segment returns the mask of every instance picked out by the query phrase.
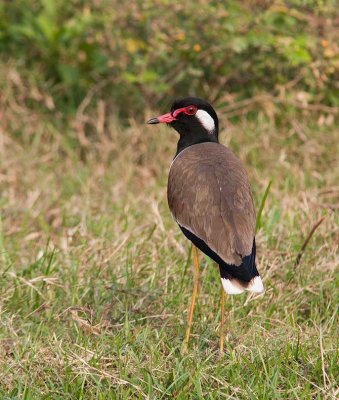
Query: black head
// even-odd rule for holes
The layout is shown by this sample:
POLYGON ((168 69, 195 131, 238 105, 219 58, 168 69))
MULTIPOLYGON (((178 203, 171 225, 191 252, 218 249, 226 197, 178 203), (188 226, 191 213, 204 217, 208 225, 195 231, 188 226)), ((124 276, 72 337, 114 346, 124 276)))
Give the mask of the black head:
POLYGON ((171 111, 168 113, 151 119, 146 123, 151 124, 166 123, 177 131, 180 135, 180 139, 178 145, 178 152, 184 148, 196 143, 207 142, 218 142, 218 118, 216 113, 211 105, 202 99, 194 97, 188 97, 176 100, 175 100, 171 107, 171 111))

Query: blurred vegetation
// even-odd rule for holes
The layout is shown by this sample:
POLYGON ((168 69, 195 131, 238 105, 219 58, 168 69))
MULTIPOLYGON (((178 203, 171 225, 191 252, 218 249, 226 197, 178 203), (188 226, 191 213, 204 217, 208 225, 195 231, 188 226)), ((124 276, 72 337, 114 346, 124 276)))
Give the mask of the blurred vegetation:
MULTIPOLYGON (((246 99, 251 99, 273 114, 287 107, 312 111, 331 112, 339 106, 339 77, 338 14, 336 1, 295 0, 291 1, 233 1, 224 2, 200 0, 183 2, 163 0, 122 2, 115 0, 18 0, 0 2, 0 40, 1 70, 14 69, 21 79, 38 85, 32 94, 26 94, 28 102, 43 101, 49 110, 56 108, 68 113, 74 113, 90 90, 93 97, 104 99, 122 117, 138 113, 146 107, 165 107, 173 96, 192 94, 207 98, 219 106, 219 110, 232 111, 229 104, 236 104, 247 113, 251 108, 246 99), (37 95, 37 91, 48 94, 48 98, 37 95)), ((2 85, 9 78, 2 73, 2 85)))

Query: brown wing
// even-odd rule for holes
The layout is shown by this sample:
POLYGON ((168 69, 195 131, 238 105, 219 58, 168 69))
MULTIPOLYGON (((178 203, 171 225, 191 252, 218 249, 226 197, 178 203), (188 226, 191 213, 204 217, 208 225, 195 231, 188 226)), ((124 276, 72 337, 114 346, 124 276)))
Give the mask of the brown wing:
POLYGON ((216 143, 201 143, 189 147, 181 152, 172 163, 170 170, 168 184, 168 201, 171 212, 178 223, 202 240, 228 264, 240 265, 242 257, 251 254, 255 230, 255 213, 251 191, 246 172, 240 162, 228 148, 216 143))

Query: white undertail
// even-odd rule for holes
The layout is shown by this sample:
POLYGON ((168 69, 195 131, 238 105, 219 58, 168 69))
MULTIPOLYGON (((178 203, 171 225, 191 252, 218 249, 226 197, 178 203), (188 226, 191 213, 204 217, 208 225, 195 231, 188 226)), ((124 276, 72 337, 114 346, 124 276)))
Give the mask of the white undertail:
POLYGON ((221 278, 222 285, 224 290, 227 294, 233 295, 242 293, 246 290, 250 292, 257 293, 261 293, 264 291, 264 287, 261 279, 260 276, 256 276, 247 284, 249 285, 245 286, 239 280, 235 279, 229 280, 231 279, 221 278))

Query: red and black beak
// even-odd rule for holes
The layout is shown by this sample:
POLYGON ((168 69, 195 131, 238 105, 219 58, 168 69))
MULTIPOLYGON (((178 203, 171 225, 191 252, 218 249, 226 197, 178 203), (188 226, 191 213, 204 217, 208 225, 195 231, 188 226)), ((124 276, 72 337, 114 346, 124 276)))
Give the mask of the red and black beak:
POLYGON ((151 118, 151 119, 147 121, 147 124, 152 124, 165 123, 169 123, 176 120, 176 119, 171 113, 167 113, 167 114, 162 115, 155 118, 151 118))

